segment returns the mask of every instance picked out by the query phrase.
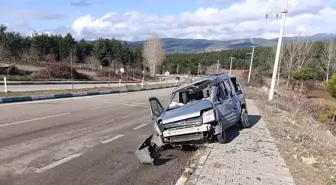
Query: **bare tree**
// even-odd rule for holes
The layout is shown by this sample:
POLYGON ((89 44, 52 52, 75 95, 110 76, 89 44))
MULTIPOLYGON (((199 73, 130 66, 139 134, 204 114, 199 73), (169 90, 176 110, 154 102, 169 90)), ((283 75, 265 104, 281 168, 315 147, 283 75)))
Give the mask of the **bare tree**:
POLYGON ((85 58, 85 63, 87 63, 91 69, 96 70, 101 66, 99 65, 101 65, 99 60, 95 57, 94 56, 90 56, 90 57, 85 58))
POLYGON ((292 76, 293 69, 293 65, 294 65, 297 59, 298 42, 292 42, 292 43, 288 43, 285 47, 285 51, 284 52, 286 53, 285 57, 284 62, 288 76, 287 77, 287 87, 289 86, 289 82, 292 76))
POLYGON ((271 73, 274 66, 275 57, 276 53, 276 49, 278 48, 275 47, 271 47, 270 52, 269 50, 267 61, 266 59, 267 69, 269 69, 270 74, 271 73))
POLYGON ((1 44, 0 42, 0 62, 4 62, 5 59, 9 53, 7 49, 4 44, 1 44))
POLYGON ((312 57, 313 53, 314 42, 309 40, 305 37, 302 37, 302 39, 299 39, 297 45, 297 52, 296 50, 297 58, 296 62, 297 66, 297 70, 299 70, 303 67, 308 64, 308 63, 312 57))
POLYGON ((322 54, 321 59, 322 64, 320 65, 319 66, 321 71, 324 72, 326 81, 328 81, 331 70, 334 70, 336 63, 335 65, 336 55, 336 41, 329 41, 331 42, 324 43, 323 46, 323 50, 322 54))
POLYGON ((155 76, 156 72, 156 67, 161 64, 162 64, 163 61, 165 56, 165 50, 162 42, 158 37, 157 35, 153 34, 145 41, 144 45, 143 52, 144 61, 147 66, 149 66, 150 72, 151 72, 151 76, 155 76))
POLYGON ((33 64, 37 62, 39 58, 37 50, 33 48, 28 48, 30 49, 23 49, 23 51, 21 53, 21 58, 26 62, 30 64, 33 64))

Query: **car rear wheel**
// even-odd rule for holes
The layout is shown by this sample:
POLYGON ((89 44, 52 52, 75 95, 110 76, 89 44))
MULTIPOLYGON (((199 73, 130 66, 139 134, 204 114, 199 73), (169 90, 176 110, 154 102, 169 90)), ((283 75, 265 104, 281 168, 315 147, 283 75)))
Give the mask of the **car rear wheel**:
POLYGON ((249 120, 249 116, 247 111, 246 108, 242 108, 241 113, 240 121, 240 125, 244 128, 248 128, 252 125, 251 124, 249 120))

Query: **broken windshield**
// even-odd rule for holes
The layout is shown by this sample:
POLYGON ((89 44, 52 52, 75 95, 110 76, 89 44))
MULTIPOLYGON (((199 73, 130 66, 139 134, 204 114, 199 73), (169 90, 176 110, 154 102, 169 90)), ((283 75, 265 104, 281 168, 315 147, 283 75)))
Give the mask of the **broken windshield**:
POLYGON ((188 86, 183 89, 173 93, 169 103, 168 106, 167 110, 170 110, 181 107, 182 106, 194 101, 198 101, 203 99, 205 98, 209 98, 210 96, 210 89, 209 87, 210 81, 202 81, 202 82, 188 86))

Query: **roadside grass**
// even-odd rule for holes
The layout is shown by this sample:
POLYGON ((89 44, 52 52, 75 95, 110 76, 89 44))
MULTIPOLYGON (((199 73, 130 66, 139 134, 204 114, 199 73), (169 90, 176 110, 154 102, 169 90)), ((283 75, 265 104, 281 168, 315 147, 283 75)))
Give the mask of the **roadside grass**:
POLYGON ((246 98, 255 100, 262 114, 265 123, 271 132, 277 143, 277 145, 288 166, 293 177, 298 185, 336 184, 336 136, 335 138, 336 125, 331 123, 320 123, 317 116, 327 109, 329 105, 323 104, 319 105, 318 101, 305 97, 300 101, 295 100, 297 93, 278 87, 277 91, 279 95, 276 95, 273 101, 268 101, 268 93, 262 88, 258 88, 251 86, 245 86, 246 98))
MULTIPOLYGON (((134 85, 129 85, 118 87, 102 87, 92 88, 88 88, 74 89, 72 92, 72 89, 49 90, 34 91, 16 92, 11 92, 3 93, 5 92, 0 92, 0 98, 9 97, 25 96, 40 95, 48 95, 53 94, 68 93, 87 92, 105 91, 122 90, 130 90, 141 89, 141 83, 134 85)), ((147 84, 144 84, 144 88, 164 87, 168 86, 169 85, 175 85, 172 83, 170 84, 155 84, 151 85, 147 84)))

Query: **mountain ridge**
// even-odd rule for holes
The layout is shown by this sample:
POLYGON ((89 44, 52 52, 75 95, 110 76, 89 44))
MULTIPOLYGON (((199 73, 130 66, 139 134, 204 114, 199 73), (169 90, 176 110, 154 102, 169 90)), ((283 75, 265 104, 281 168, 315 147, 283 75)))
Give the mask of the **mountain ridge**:
MULTIPOLYGON (((217 40, 195 39, 189 39, 167 38, 162 38, 167 53, 194 53, 215 51, 236 49, 249 47, 253 45, 263 47, 272 46, 276 46, 277 42, 278 42, 278 38, 269 39, 259 38, 252 38, 225 40, 226 41, 217 40), (250 41, 253 40, 253 43, 250 41)), ((313 41, 325 41, 336 40, 336 34, 330 33, 321 33, 312 35, 304 37, 307 39, 313 41)), ((291 37, 284 37, 284 43, 292 42, 300 38, 302 36, 295 36, 291 37)), ((145 41, 126 41, 129 46, 135 46, 139 45, 142 46, 145 41)))

